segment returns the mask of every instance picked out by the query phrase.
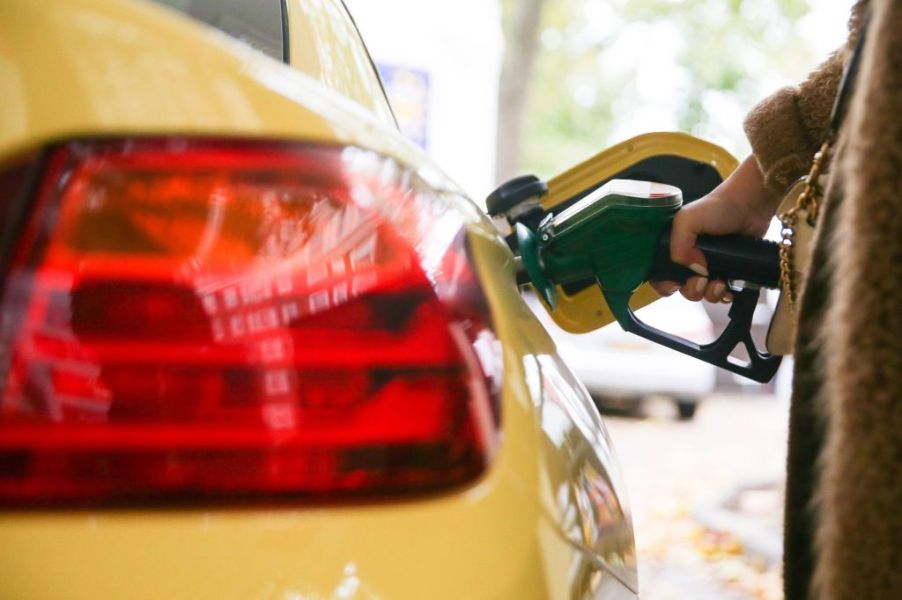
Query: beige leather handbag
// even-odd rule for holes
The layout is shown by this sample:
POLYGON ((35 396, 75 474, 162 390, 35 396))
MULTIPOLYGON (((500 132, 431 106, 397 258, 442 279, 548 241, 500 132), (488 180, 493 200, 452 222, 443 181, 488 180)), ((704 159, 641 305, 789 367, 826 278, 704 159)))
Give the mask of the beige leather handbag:
POLYGON ((781 293, 767 335, 765 344, 768 352, 775 355, 793 354, 794 334, 796 327, 798 296, 803 286, 810 262, 811 248, 822 191, 827 176, 820 173, 821 165, 825 159, 824 147, 815 159, 815 164, 808 176, 797 181, 785 195, 778 210, 782 226, 782 241, 780 249, 781 293))

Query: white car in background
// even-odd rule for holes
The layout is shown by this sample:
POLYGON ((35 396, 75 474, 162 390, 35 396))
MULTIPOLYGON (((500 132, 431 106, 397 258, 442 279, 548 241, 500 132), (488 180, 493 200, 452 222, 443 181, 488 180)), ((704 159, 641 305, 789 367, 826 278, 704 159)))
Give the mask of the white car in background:
MULTIPOLYGON (((574 334, 565 331, 555 324, 537 298, 529 293, 528 303, 554 340, 562 357, 581 380, 601 408, 625 409, 633 412, 639 409, 643 400, 655 396, 667 396, 674 400, 680 420, 688 420, 694 416, 699 402, 714 391, 716 383, 716 367, 624 331, 615 323, 585 334, 574 334)), ((637 312, 640 319, 655 327, 696 342, 707 342, 714 339, 714 327, 703 306, 677 296, 659 300, 637 312)))

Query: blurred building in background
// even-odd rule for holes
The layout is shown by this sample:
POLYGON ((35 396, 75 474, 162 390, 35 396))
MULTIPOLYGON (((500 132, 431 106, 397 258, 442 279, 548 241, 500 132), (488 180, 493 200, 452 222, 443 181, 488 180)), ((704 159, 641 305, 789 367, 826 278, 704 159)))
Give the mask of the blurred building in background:
POLYGON ((498 87, 503 47, 501 24, 501 8, 499 0, 459 0, 452 2, 417 0, 348 0, 348 5, 366 42, 381 76, 403 132, 432 155, 475 200, 480 201, 493 188, 498 87))

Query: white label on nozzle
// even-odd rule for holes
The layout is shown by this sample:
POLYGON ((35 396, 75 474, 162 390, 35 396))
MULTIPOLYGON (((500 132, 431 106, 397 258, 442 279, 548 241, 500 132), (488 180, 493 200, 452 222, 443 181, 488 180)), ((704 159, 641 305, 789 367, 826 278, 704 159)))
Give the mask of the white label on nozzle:
POLYGON ((513 231, 505 215, 501 214, 502 215, 496 215, 492 217, 492 220, 497 230, 498 230, 502 237, 506 237, 510 235, 513 231))
POLYGON ((611 194, 641 198, 655 199, 656 198, 664 198, 676 196, 681 196, 681 191, 677 188, 670 185, 654 182, 624 179, 615 179, 610 181, 601 188, 600 196, 611 194))

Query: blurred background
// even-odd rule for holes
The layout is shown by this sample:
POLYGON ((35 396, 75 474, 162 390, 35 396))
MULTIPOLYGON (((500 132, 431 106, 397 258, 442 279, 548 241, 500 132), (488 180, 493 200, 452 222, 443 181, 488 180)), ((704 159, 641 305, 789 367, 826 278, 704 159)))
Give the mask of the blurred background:
MULTIPOLYGON (((525 172, 548 178, 618 142, 649 131, 684 131, 717 143, 741 159, 750 151, 742 130, 742 118, 755 103, 779 87, 796 83, 844 41, 850 0, 456 0, 346 0, 376 63, 403 132, 437 159, 478 203, 501 181, 525 172)), ((609 327, 578 337, 559 330, 536 301, 528 298, 568 361, 605 413, 628 482, 639 550, 643 599, 779 599, 782 493, 790 364, 785 364, 774 384, 752 384, 609 327)), ((647 307, 641 316, 653 325, 695 340, 711 339, 725 317, 725 309, 671 298, 647 307)), ((758 315, 761 335, 770 319, 767 303, 758 315)))

